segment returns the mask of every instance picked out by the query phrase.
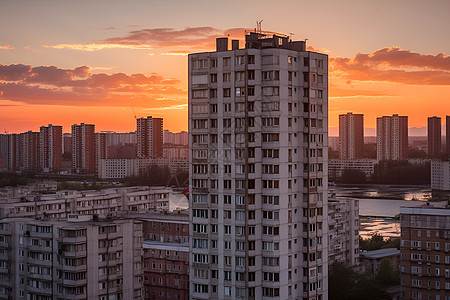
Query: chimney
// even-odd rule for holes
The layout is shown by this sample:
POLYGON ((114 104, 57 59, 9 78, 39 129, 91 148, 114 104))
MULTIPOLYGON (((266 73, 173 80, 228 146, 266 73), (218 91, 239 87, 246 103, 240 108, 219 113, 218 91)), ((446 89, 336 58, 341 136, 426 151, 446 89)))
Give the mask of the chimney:
POLYGON ((232 50, 238 50, 239 48, 239 40, 232 40, 232 50))
POLYGON ((217 52, 224 51, 228 51, 228 38, 226 37, 222 38, 216 38, 216 50, 217 52))

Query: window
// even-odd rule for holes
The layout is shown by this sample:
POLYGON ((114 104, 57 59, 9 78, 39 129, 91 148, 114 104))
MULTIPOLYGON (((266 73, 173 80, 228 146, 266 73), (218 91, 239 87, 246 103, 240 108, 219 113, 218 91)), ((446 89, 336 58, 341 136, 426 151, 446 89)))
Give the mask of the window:
POLYGON ((279 96, 279 87, 264 87, 263 86, 262 91, 263 96, 279 96))
POLYGON ((229 88, 224 88, 223 91, 223 97, 231 97, 231 89, 229 88))
POLYGON ((231 65, 231 58, 229 57, 224 57, 223 60, 223 66, 226 67, 231 65))
POLYGON ((208 96, 208 91, 207 89, 203 89, 201 90, 193 90, 192 93, 192 98, 194 99, 207 98, 208 96))
POLYGON ((195 59, 197 60, 193 60, 193 67, 196 68, 207 68, 208 66, 208 60, 206 59, 195 59))
POLYGON ((223 82, 230 82, 231 80, 231 73, 223 73, 223 82))

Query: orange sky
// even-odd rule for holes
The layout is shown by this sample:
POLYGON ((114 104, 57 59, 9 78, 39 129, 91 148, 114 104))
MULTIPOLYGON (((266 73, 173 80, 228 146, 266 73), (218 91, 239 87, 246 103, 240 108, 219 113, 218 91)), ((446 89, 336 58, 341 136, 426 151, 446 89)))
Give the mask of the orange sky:
POLYGON ((272 9, 275 2, 262 0, 256 7, 253 1, 235 1, 223 2, 198 0, 190 1, 147 2, 143 1, 99 1, 0 1, 0 130, 10 132, 37 131, 40 126, 50 123, 64 126, 64 131, 69 132, 71 123, 95 123, 97 130, 135 131, 135 116, 140 117, 150 115, 164 118, 164 128, 174 131, 187 130, 187 52, 214 51, 214 41, 217 36, 229 35, 234 38, 243 38, 243 28, 252 28, 257 19, 264 19, 262 28, 292 34, 294 40, 308 38, 308 45, 328 54, 330 59, 329 126, 338 126, 338 115, 345 112, 364 113, 366 127, 375 127, 376 116, 396 114, 409 115, 409 126, 424 127, 428 116, 450 114, 450 56, 450 41, 446 37, 450 22, 447 14, 450 9, 450 1, 343 1, 338 4, 333 1, 283 1, 292 8, 274 16, 272 9))

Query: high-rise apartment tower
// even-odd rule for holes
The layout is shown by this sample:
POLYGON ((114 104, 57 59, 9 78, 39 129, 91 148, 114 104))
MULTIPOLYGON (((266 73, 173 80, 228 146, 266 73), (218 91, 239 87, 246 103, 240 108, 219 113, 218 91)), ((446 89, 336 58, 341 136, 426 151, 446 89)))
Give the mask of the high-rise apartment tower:
POLYGON ((364 118, 363 114, 356 114, 348 113, 344 115, 339 115, 339 154, 341 160, 354 160, 363 157, 364 137, 364 118))
POLYGON ((217 38, 217 52, 189 54, 189 126, 190 166, 190 299, 264 299, 268 297, 283 299, 327 299, 327 165, 328 55, 307 51, 305 41, 291 41, 287 35, 257 30, 246 32, 246 48, 239 48, 239 41, 233 40, 229 51, 227 38, 217 38))
POLYGON ((142 158, 147 157, 152 158, 163 157, 163 118, 152 118, 150 115, 146 118, 141 118, 137 119, 137 156, 142 158))
POLYGON ((408 116, 399 116, 395 114, 392 116, 385 116, 377 118, 377 160, 402 160, 408 158, 408 116))
POLYGON ((428 157, 433 158, 439 158, 441 155, 441 118, 439 117, 434 116, 428 118, 428 157))
POLYGON ((450 116, 446 116, 446 148, 447 158, 450 158, 450 116))
POLYGON ((57 170, 61 168, 62 148, 62 126, 55 126, 49 123, 48 127, 41 126, 40 131, 40 153, 41 157, 40 161, 42 170, 45 172, 53 171, 57 170))
POLYGON ((81 123, 80 125, 72 124, 72 152, 73 168, 76 172, 85 173, 95 173, 96 169, 96 158, 95 135, 95 125, 91 124, 87 124, 81 123))

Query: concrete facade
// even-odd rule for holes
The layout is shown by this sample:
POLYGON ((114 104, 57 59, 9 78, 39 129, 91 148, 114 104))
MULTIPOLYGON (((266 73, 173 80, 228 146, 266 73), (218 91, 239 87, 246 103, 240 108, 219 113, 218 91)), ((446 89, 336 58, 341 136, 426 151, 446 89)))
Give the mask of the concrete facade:
POLYGON ((399 116, 395 114, 392 116, 384 116, 377 119, 377 160, 402 160, 408 158, 408 116, 399 116))
POLYGON ((228 50, 228 38, 217 38, 217 52, 189 54, 189 97, 190 199, 190 299, 328 299, 327 208, 327 164, 328 60, 327 55, 306 51, 304 41, 291 41, 287 35, 259 31, 246 33, 246 48, 239 48, 238 41, 232 41, 232 50, 228 50))
POLYGON ((344 115, 339 115, 339 154, 341 160, 353 160, 358 159, 363 157, 364 145, 364 114, 356 114, 348 113, 344 115))
POLYGON ((400 207, 401 229, 401 277, 402 299, 437 299, 448 300, 450 293, 450 209, 446 208, 435 208, 428 206, 423 206, 419 207, 400 207))
POLYGON ((441 156, 441 143, 442 145, 441 136, 441 118, 439 117, 433 116, 435 117, 429 117, 428 120, 428 128, 427 126, 428 134, 428 157, 433 158, 440 158, 441 156))
POLYGON ((359 200, 349 199, 341 200, 333 199, 329 199, 328 204, 328 244, 329 248, 328 252, 329 258, 329 265, 336 261, 345 263, 352 266, 355 266, 359 264, 359 200))
POLYGON ((114 220, 103 222, 83 220, 88 218, 75 216, 67 221, 37 221, 33 219, 16 218, 0 220, 0 299, 121 299, 142 299, 143 276, 142 255, 142 222, 131 220, 114 220))

